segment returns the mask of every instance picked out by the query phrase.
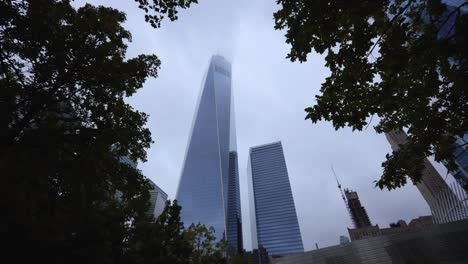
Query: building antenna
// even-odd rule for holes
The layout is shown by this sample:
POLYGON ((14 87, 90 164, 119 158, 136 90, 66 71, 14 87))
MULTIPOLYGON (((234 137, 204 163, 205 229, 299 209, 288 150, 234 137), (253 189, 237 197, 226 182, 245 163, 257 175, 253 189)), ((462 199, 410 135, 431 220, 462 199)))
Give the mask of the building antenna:
POLYGON ((331 169, 335 179, 338 187, 340 191, 341 195, 346 207, 348 213, 351 219, 353 219, 350 208, 349 207, 348 202, 341 186, 341 184, 340 184, 335 171, 332 163, 331 165, 331 169))

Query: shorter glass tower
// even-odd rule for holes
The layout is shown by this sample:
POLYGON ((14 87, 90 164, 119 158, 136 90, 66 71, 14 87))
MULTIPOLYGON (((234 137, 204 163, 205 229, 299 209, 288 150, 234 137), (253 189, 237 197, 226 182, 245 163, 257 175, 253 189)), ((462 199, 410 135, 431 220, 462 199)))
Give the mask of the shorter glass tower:
POLYGON ((304 252, 302 240, 290 184, 281 142, 277 142, 250 148, 248 170, 248 182, 251 196, 252 238, 252 244, 254 249, 258 248, 263 246, 270 256, 278 256, 304 252))

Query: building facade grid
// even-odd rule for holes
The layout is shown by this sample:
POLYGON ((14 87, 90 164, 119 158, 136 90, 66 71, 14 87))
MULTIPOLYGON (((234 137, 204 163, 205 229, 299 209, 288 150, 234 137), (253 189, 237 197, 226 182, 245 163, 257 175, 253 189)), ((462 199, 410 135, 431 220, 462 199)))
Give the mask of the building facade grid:
POLYGON ((270 256, 278 256, 299 253, 304 251, 302 239, 293 198, 281 141, 269 144, 250 148, 248 166, 248 170, 251 205, 253 213, 252 225, 253 235, 253 248, 264 247, 270 256))

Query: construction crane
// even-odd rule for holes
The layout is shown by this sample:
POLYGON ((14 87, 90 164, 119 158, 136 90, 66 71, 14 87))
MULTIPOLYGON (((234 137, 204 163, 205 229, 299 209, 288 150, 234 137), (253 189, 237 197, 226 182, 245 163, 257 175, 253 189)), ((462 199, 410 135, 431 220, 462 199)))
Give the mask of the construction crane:
MULTIPOLYGON (((348 204, 347 197, 346 199, 345 193, 344 193, 340 183, 339 182, 336 174, 333 167, 333 164, 331 164, 331 169, 335 179, 337 183, 338 188, 339 188, 342 198, 344 202, 349 215, 351 219, 352 221, 353 219, 352 214, 348 204)), ((353 222, 354 224, 354 221, 353 222)))

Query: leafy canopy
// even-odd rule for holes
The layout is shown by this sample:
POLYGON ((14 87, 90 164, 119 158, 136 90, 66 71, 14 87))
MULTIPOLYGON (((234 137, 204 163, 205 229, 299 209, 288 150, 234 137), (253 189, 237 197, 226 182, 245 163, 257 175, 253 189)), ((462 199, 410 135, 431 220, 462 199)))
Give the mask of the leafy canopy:
POLYGON ((172 22, 178 18, 178 9, 184 9, 189 8, 192 3, 196 4, 199 2, 196 0, 149 0, 133 0, 138 3, 139 8, 145 11, 145 21, 149 23, 153 28, 159 28, 163 19, 167 16, 172 22))
POLYGON ((180 218, 181 208, 175 199, 172 204, 168 201, 165 208, 160 216, 156 220, 149 223, 145 221, 137 222, 132 230, 133 235, 129 244, 132 245, 127 254, 128 263, 149 263, 172 264, 188 264, 191 256, 194 251, 191 243, 185 237, 186 232, 180 218))
POLYGON ((150 132, 145 126, 148 116, 134 109, 125 102, 125 98, 134 94, 149 77, 156 77, 161 61, 154 55, 140 55, 134 58, 126 58, 127 43, 131 41, 131 34, 122 27, 126 14, 112 8, 96 7, 88 4, 76 10, 65 0, 7 1, 0 1, 0 137, 1 205, 0 236, 6 241, 4 258, 14 257, 14 262, 21 262, 31 254, 39 263, 146 263, 170 259, 164 263, 179 263, 171 260, 185 255, 188 247, 181 234, 180 209, 176 203, 167 207, 163 216, 156 223, 148 213, 150 184, 140 171, 120 161, 124 155, 134 162, 146 159, 146 150, 152 141, 150 132), (148 239, 145 229, 159 235, 142 247, 148 239), (148 250, 149 245, 162 245, 157 252, 148 250))
POLYGON ((208 228, 203 224, 198 223, 193 225, 193 222, 185 232, 184 236, 187 241, 191 244, 193 250, 190 259, 190 263, 197 264, 208 263, 212 264, 221 263, 226 263, 225 255, 227 252, 227 244, 225 240, 220 241, 216 242, 215 230, 212 226, 208 228))
POLYGON ((407 129, 409 135, 407 143, 398 151, 391 154, 383 164, 384 172, 377 185, 381 188, 393 189, 406 184, 406 175, 415 182, 420 181, 423 159, 433 154, 436 161, 449 160, 448 170, 456 168, 453 159, 453 143, 456 136, 460 137, 468 131, 468 82, 467 57, 468 17, 466 0, 458 6, 448 6, 439 0, 387 0, 381 1, 363 0, 300 0, 294 1, 278 0, 281 9, 274 14, 276 30, 286 30, 286 42, 292 46, 287 57, 292 61, 304 62, 312 51, 326 55, 326 66, 332 71, 320 88, 321 94, 316 96, 316 105, 306 108, 306 118, 315 123, 321 120, 332 121, 335 129, 347 126, 355 130, 362 130, 371 124, 373 117, 378 117, 379 121, 374 127, 378 133, 407 129))

